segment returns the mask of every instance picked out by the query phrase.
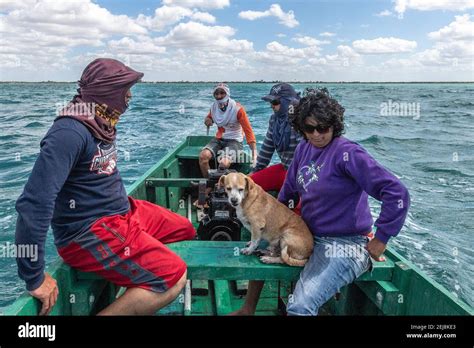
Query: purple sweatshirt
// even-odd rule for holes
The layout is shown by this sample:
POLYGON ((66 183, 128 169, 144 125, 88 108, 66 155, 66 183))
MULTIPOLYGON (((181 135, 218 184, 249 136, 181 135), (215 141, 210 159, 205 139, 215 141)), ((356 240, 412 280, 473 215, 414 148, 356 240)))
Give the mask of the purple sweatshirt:
POLYGON ((373 220, 370 211, 368 200, 368 195, 382 202, 381 212, 375 223, 377 239, 385 243, 392 237, 397 235, 401 229, 406 217, 410 202, 408 190, 395 176, 382 166, 359 145, 341 136, 334 138, 325 148, 317 148, 307 141, 303 139, 296 149, 293 161, 289 167, 286 179, 278 198, 280 202, 288 205, 292 199, 295 205, 301 197, 302 203, 301 216, 315 236, 365 235, 372 231, 373 220))

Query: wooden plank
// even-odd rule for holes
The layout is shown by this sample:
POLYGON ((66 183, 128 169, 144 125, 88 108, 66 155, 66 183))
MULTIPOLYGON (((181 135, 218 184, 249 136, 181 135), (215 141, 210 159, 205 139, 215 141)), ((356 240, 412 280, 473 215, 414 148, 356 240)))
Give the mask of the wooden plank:
MULTIPOLYGON (((280 264, 263 264, 256 255, 249 256, 240 254, 240 249, 246 246, 246 242, 202 241, 184 241, 182 242, 168 244, 168 247, 181 257, 186 262, 188 269, 188 278, 195 280, 274 280, 297 281, 299 277, 302 267, 296 267, 280 264)), ((372 273, 367 273, 358 278, 358 281, 391 280, 394 264, 390 259, 385 262, 375 263, 372 273)), ((96 279, 95 274, 78 272, 79 279, 96 279)))
POLYGON ((356 281, 356 283, 359 287, 376 306, 382 311, 384 315, 399 315, 402 309, 402 307, 399 301, 399 297, 400 293, 398 288, 390 282, 384 281, 362 282, 356 281))
POLYGON ((188 278, 193 279, 234 280, 247 280, 251 279, 270 280, 297 280, 302 267, 294 267, 278 264, 265 265, 254 255, 249 256, 240 254, 239 249, 245 247, 246 242, 198 241, 186 241, 177 243, 169 244, 168 247, 179 255, 186 263, 188 267, 188 278))
POLYGON ((373 261, 373 267, 371 272, 367 272, 360 276, 357 280, 360 281, 372 281, 379 280, 390 281, 393 276, 393 271, 395 266, 393 261, 386 256, 386 260, 382 262, 373 261))

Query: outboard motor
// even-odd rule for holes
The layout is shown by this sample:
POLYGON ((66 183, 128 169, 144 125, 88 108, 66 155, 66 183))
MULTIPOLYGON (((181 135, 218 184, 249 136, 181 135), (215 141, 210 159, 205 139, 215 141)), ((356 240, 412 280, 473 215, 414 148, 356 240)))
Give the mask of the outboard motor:
POLYGON ((204 216, 201 220, 197 232, 198 236, 202 240, 235 241, 240 241, 241 237, 241 230, 242 224, 237 218, 235 208, 230 205, 224 188, 219 188, 217 185, 221 176, 229 174, 236 171, 225 169, 211 169, 209 172, 209 178, 206 185, 200 185, 199 190, 199 204, 205 206, 206 202, 208 207, 204 208, 204 216), (208 197, 205 197, 206 188, 213 188, 208 197))

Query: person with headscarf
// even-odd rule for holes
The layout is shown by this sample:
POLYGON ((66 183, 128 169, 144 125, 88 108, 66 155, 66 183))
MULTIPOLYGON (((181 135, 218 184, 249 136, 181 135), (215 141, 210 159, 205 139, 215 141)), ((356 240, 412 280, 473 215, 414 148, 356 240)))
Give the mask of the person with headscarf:
POLYGON ((41 315, 48 314, 56 303, 59 291, 56 280, 45 272, 45 242, 48 229, 51 224, 57 250, 65 263, 80 271, 96 273, 114 284, 128 288, 124 294, 98 314, 104 315, 119 314, 152 314, 173 300, 186 284, 186 265, 179 257, 168 249, 164 244, 193 238, 195 234, 194 228, 187 219, 151 203, 128 197, 117 166, 116 125, 131 99, 130 88, 143 77, 143 73, 135 71, 117 60, 100 58, 93 61, 86 67, 79 82, 78 93, 66 107, 62 109, 40 144, 41 149, 30 176, 16 204, 18 215, 15 240, 17 245, 38 245, 38 252, 35 258, 17 258, 19 276, 26 282, 26 287, 30 294, 42 302, 41 315))
POLYGON ((286 83, 280 83, 273 86, 268 94, 261 99, 270 103, 273 113, 270 118, 268 127, 265 138, 258 154, 256 165, 252 171, 251 178, 266 191, 279 191, 283 185, 288 167, 289 167, 293 158, 295 150, 302 137, 292 128, 289 120, 289 116, 298 104, 300 98, 299 95, 291 85, 286 83), (276 151, 282 163, 269 166, 272 158, 276 151))
POLYGON ((252 152, 252 166, 254 166, 256 161, 256 139, 244 107, 230 97, 230 89, 226 83, 219 83, 214 88, 213 95, 215 100, 211 107, 210 111, 206 117, 204 123, 208 127, 215 123, 218 128, 215 138, 210 141, 203 149, 200 154, 199 163, 203 177, 208 177, 208 171, 210 168, 209 161, 214 158, 216 165, 222 168, 229 168, 231 164, 245 160, 243 149, 243 133, 245 134, 246 140, 252 152))

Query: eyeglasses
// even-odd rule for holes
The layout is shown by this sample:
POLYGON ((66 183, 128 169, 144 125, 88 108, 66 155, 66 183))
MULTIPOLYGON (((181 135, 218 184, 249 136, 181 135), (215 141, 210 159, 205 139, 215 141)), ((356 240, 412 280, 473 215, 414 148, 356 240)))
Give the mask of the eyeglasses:
POLYGON ((315 125, 304 124, 303 127, 303 131, 310 134, 314 133, 315 129, 319 134, 324 134, 330 131, 331 126, 322 125, 318 125, 314 126, 315 125))

